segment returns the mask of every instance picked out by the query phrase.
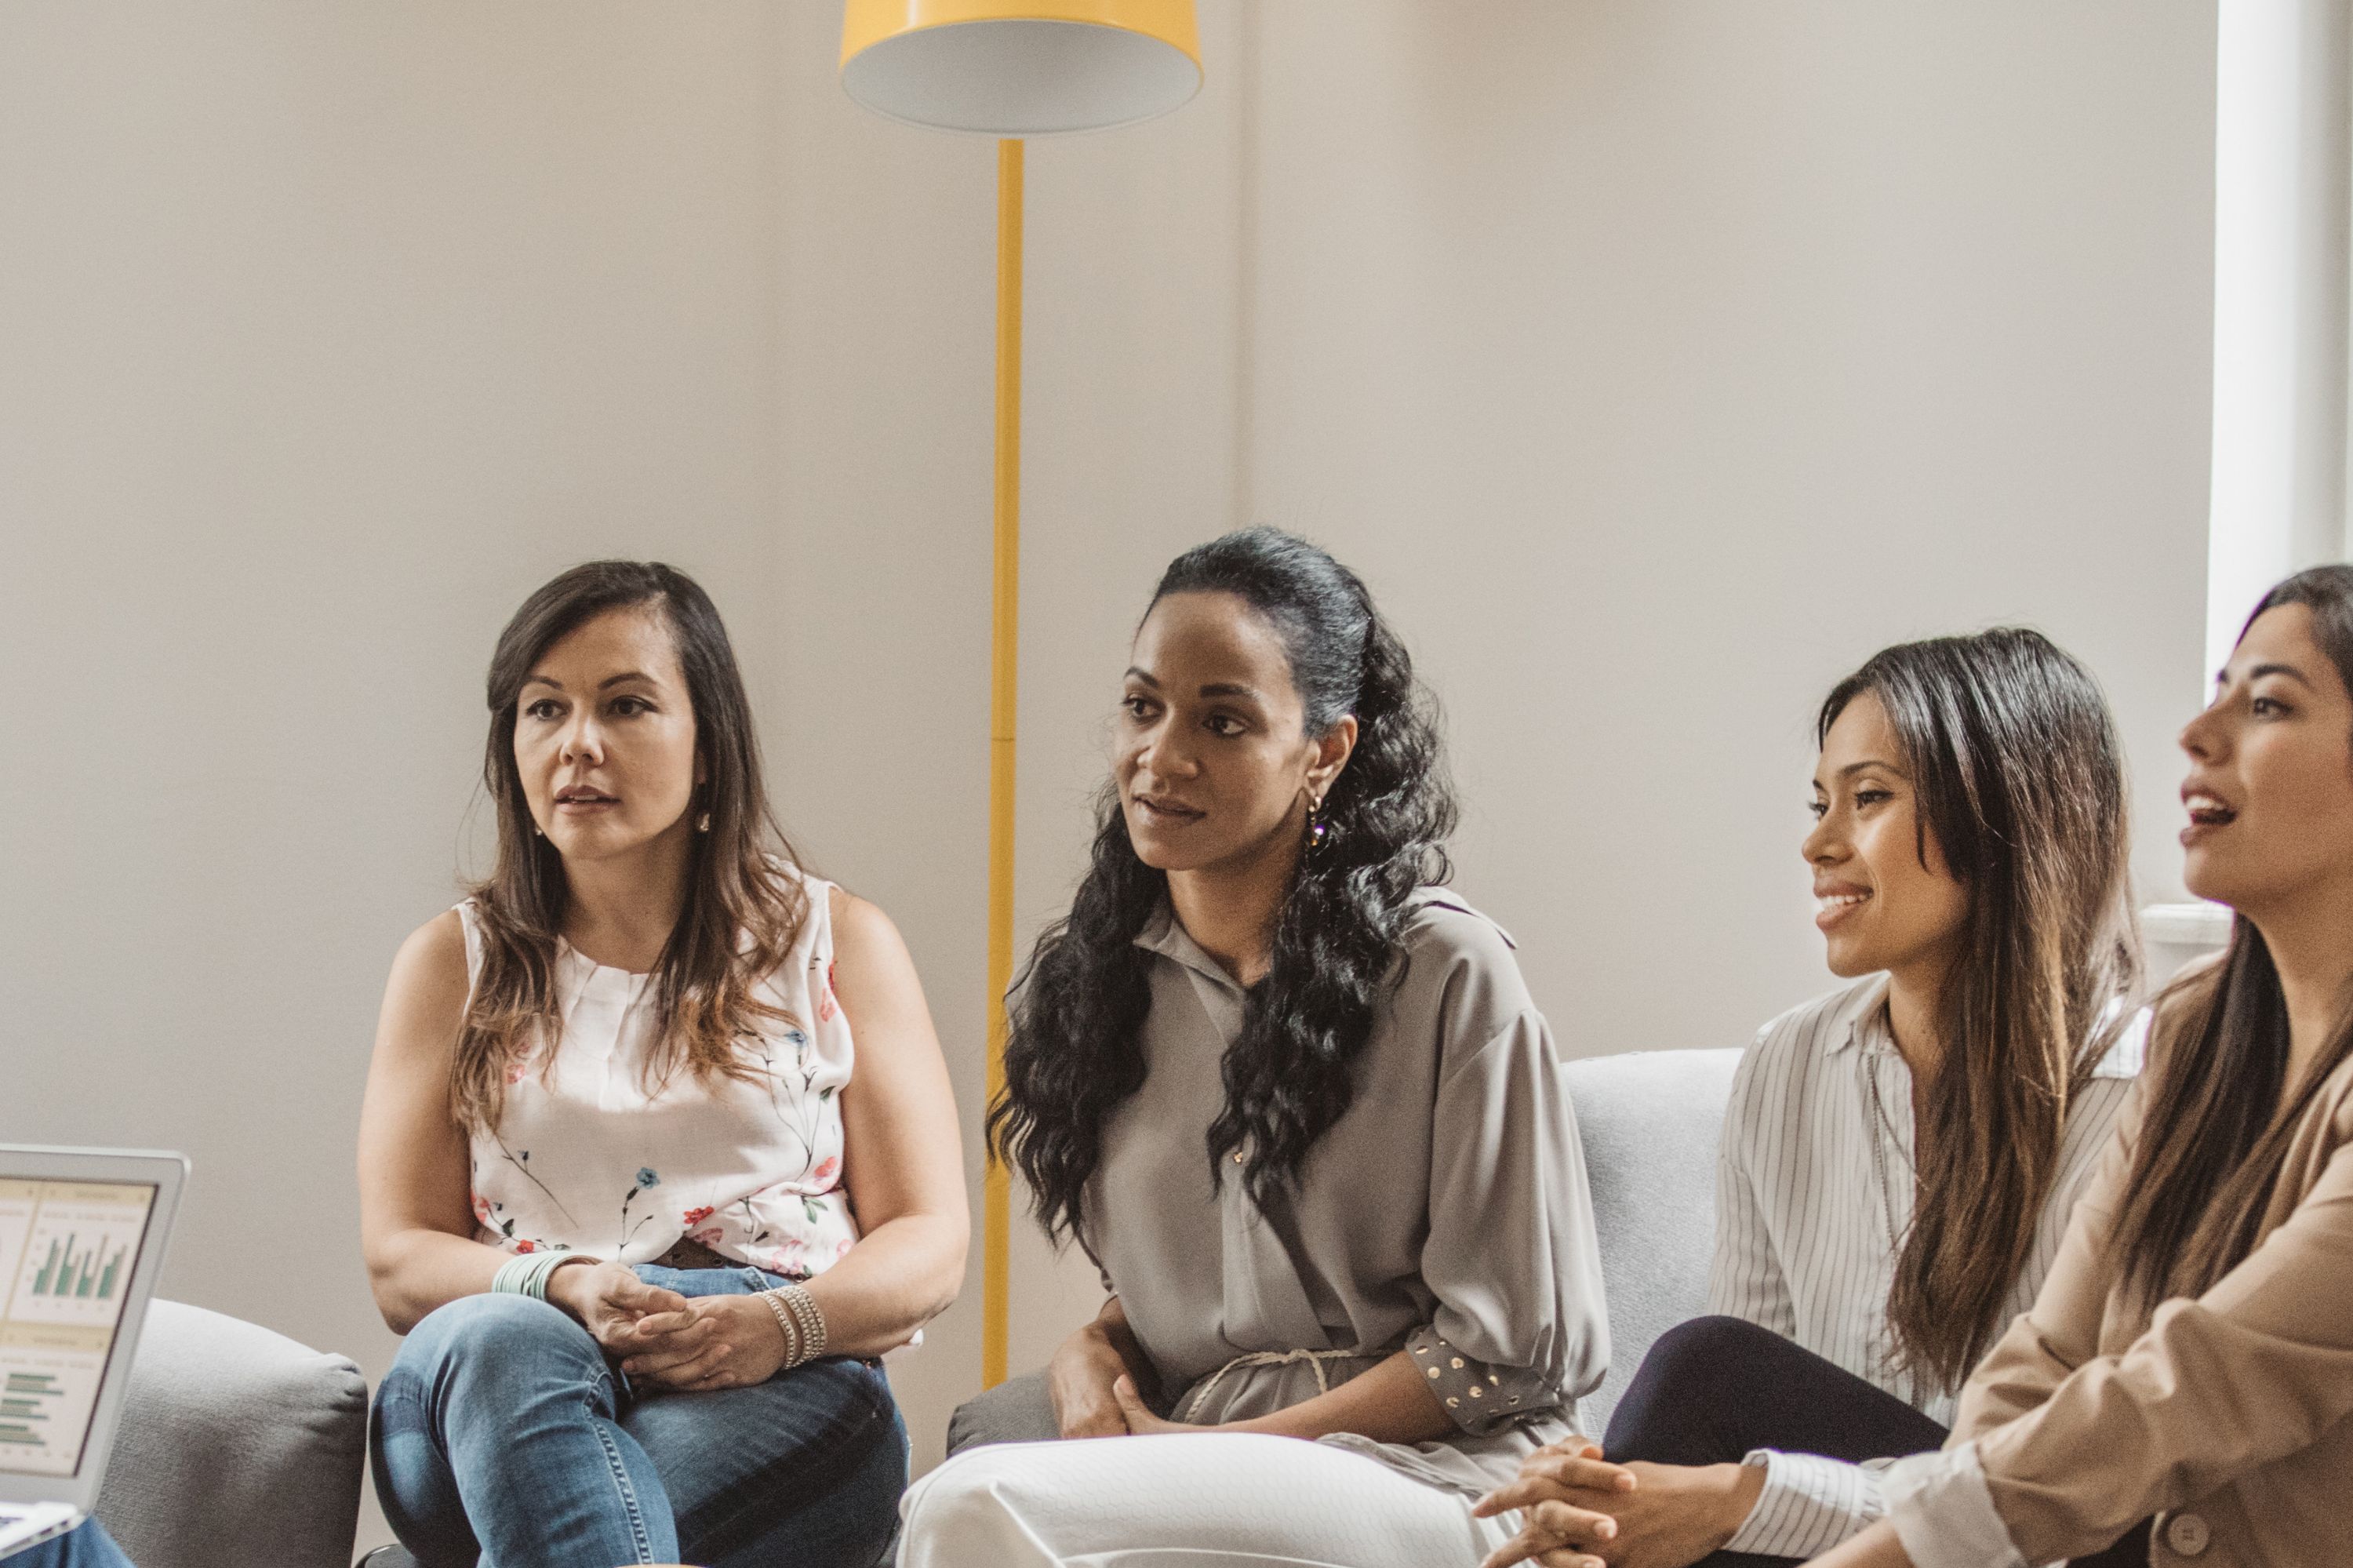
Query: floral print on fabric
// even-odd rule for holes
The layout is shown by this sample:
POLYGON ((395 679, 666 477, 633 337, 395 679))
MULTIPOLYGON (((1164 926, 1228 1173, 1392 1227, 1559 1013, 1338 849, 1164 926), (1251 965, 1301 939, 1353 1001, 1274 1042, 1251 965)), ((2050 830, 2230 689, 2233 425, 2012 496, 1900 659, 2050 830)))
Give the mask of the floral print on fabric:
MULTIPOLYGON (((810 914, 793 952, 764 988, 765 998, 790 1017, 738 1042, 749 1074, 707 1085, 685 1075, 658 1086, 644 1082, 653 1003, 646 978, 596 965, 566 946, 560 950, 556 982, 564 1029, 553 1053, 511 1078, 499 1126, 473 1134, 470 1162, 478 1239, 514 1253, 563 1248, 629 1263, 651 1262, 686 1237, 728 1258, 793 1278, 809 1278, 848 1253, 860 1233, 843 1188, 841 1100, 855 1062, 849 1021, 832 994, 828 885, 808 877, 810 914)), ((480 958, 470 906, 460 906, 472 967, 480 958)))

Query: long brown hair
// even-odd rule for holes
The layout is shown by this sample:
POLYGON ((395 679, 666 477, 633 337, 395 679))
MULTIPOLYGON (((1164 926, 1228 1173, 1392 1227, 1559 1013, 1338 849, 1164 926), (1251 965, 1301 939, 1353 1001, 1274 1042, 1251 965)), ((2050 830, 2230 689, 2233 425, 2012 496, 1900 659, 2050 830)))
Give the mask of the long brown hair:
POLYGON ((481 940, 481 964, 458 1039, 451 1080, 451 1116, 462 1127, 496 1127, 510 1071, 562 1032, 554 974, 569 892, 561 853, 535 830, 513 748, 520 694, 533 667, 553 645, 600 614, 639 606, 657 609, 673 638, 695 720, 697 755, 705 777, 688 810, 708 815, 709 830, 692 834, 681 911, 653 971, 657 1044, 647 1065, 648 1080, 658 1085, 683 1067, 701 1076, 746 1076, 751 1070, 734 1043, 768 1022, 791 1022, 756 990, 786 959, 807 915, 807 897, 765 789, 754 719, 725 628, 707 594, 690 577, 660 563, 599 561, 571 568, 537 590, 520 608, 499 638, 486 682, 491 715, 482 777, 498 811, 498 853, 492 874, 471 889, 481 940))
POLYGON ((2060 1168, 2066 1114, 2126 1021, 2116 1002, 2138 984, 2138 940, 2129 896, 2127 813, 2120 749, 2101 690, 2080 663, 2035 630, 2001 629, 1889 647, 1837 686, 1820 711, 1818 742, 1852 702, 1868 692, 1883 705, 1918 794, 1918 849, 1925 865, 1930 836, 1968 895, 1960 948, 1937 1001, 1940 1065, 1926 1086, 1915 1149, 1916 1194, 1913 1221, 1902 1241, 1886 1306, 1899 1366, 1956 1387, 1997 1335, 2060 1168))
MULTIPOLYGON (((2161 1037, 2117 1234, 2126 1279, 2144 1304, 2202 1293, 2251 1253, 2300 1119, 2328 1076, 2353 1051, 2353 1016, 2340 1014, 2308 1075, 2297 1085, 2287 1082, 2291 1036, 2285 997, 2267 943, 2253 924, 2240 915, 2223 959, 2170 987, 2160 1008, 2161 1037)), ((2297 573, 2269 590, 2245 623, 2281 605, 2301 604, 2309 609, 2314 637, 2349 692, 2353 692, 2353 567, 2334 564, 2297 573)))

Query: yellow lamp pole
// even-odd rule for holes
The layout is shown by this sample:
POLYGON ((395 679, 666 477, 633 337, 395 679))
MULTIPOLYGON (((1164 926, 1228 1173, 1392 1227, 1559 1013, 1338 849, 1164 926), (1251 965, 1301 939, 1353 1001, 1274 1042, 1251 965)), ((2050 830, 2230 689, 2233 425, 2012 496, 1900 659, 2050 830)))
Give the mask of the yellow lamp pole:
MULTIPOLYGON (((1025 137, 1106 129, 1172 111, 1198 92, 1202 78, 1194 0, 845 0, 841 71, 845 89, 856 101, 889 117, 930 128, 998 136, 999 140, 987 949, 987 1093, 992 1105, 1002 1091, 1008 1021, 1002 1001, 1012 979, 1019 546, 1019 475, 1024 162, 1025 137)), ((1010 1174, 989 1150, 983 1189, 983 1379, 991 1387, 1007 1377, 1009 1333, 1010 1174)))
MULTIPOLYGON (((1008 138, 998 143, 997 265, 987 969, 987 1095, 992 1106, 1004 1087, 1004 1053, 1009 1022, 1003 1000, 1012 978, 1018 685, 1021 346, 1025 143, 1008 138)), ((1007 1378, 1009 1333, 1009 1173, 992 1148, 987 1153, 983 1192, 983 1383, 992 1388, 1007 1378)))

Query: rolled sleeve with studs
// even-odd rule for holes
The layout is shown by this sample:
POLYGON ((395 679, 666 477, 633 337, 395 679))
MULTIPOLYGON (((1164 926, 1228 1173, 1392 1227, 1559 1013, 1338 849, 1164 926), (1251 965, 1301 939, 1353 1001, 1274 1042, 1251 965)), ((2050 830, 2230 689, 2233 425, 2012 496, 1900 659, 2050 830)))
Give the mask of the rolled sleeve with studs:
POLYGON ((1433 1325, 1423 1325, 1409 1337, 1407 1347, 1433 1393, 1460 1428, 1472 1436, 1482 1436, 1534 1410, 1551 1407, 1560 1403, 1557 1390, 1542 1375, 1527 1368, 1491 1364, 1468 1356, 1445 1339, 1433 1325))

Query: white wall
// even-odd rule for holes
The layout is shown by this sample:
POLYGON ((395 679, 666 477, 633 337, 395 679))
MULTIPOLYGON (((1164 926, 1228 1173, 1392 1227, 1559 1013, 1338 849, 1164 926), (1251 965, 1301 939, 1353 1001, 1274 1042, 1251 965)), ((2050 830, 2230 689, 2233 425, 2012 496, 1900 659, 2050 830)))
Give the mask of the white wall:
POLYGON ((255 1, 138 11, 22 0, 0 10, 0 659, 12 690, 0 749, 0 1137, 184 1148, 196 1166, 165 1288, 384 1368, 395 1342, 370 1309, 358 1258, 350 1141, 383 973, 401 936, 451 899, 482 736, 480 682, 492 637, 521 595, 567 563, 612 553, 668 557, 704 578, 728 613, 773 708, 779 619, 778 25, 764 5, 657 11, 638 5, 318 6, 255 1))
MULTIPOLYGON (((834 85, 832 5, 313 7, 261 0, 112 17, 61 0, 0 9, 0 667, 16 673, 0 755, 0 1137, 184 1146, 198 1167, 168 1289, 384 1366, 394 1344, 367 1307, 354 1242, 349 1140, 383 969, 400 936, 450 897, 480 747, 480 673, 511 606, 556 568, 607 552, 670 558, 711 585, 744 652, 786 817, 818 865, 884 905, 908 932, 976 1126, 983 955, 993 148, 867 119, 834 85)), ((1366 571, 1445 697, 1467 798, 1461 885, 1516 933, 1533 985, 1573 1052, 1728 1043, 1822 984, 1797 858, 1810 707, 1832 678, 1888 639, 2031 619, 2091 660, 2114 695, 2137 768, 2147 891, 2171 893, 2169 737, 2198 674, 2207 479, 2214 16, 2190 1, 1725 4, 1203 0, 1209 89, 1168 121, 1031 150, 1020 895, 1025 930, 1057 912, 1078 869, 1112 684, 1150 581, 1176 548, 1249 519, 1305 530, 1366 571)), ((923 1457, 978 1372, 976 1286, 895 1375, 923 1457)), ((1092 1298, 1086 1275, 1018 1231, 1016 1367, 1033 1363, 1092 1298)))
MULTIPOLYGON (((2196 4, 1624 4, 1293 0, 1250 9, 1239 52, 1238 220, 1169 174, 1203 149, 1152 148, 1127 176, 1181 184, 1153 210, 1098 216, 1085 243, 1118 255, 1181 253, 1195 232, 1240 224, 1239 299, 1191 301, 1164 320, 1124 281, 1091 299, 1033 281, 1030 313, 1087 323, 1092 362, 1032 376, 1029 429, 1073 450, 1033 470, 1024 671, 1028 721, 1022 907, 1040 918, 1067 895, 1084 842, 1082 803, 1125 634, 1174 544, 1150 399, 1133 391, 1137 342, 1166 355, 1232 320, 1240 342, 1229 509, 1221 451, 1194 450, 1198 538, 1233 521, 1271 521, 1314 535, 1366 573, 1445 700, 1467 810, 1457 885, 1513 931, 1534 991, 1571 1053, 1742 1044, 1762 1020, 1827 988, 1800 859, 1813 708, 1835 679, 1888 641, 2010 621, 2037 624, 2091 663, 2113 699, 2134 769, 2142 895, 2179 896, 2175 735, 2198 688, 2204 582, 2211 298, 2213 9, 2196 4), (1103 455, 1106 429, 1127 429, 1146 456, 1103 455)), ((1014 1365, 1034 1364, 1097 1298, 1089 1271, 1018 1234, 1014 1365)), ((1032 170, 1109 164, 1121 139, 1033 149, 1032 170)), ((1054 246, 1077 218, 1039 212, 1031 243, 1054 246)), ((1189 408, 1186 365, 1170 365, 1160 404, 1189 408)))
POLYGON ((1811 710, 1835 678, 1886 641, 2016 620, 2039 625, 2092 663, 2113 697, 2137 770, 2148 890, 2176 887, 2173 730, 2188 716, 2204 567, 2213 20, 2208 6, 1883 4, 1476 5, 1472 25, 1405 0, 1338 0, 1265 8, 1254 276, 1252 510, 1327 537, 1372 574, 1447 697, 1474 817, 1463 839, 1464 886, 1516 933, 1537 992, 1578 1052, 1735 1042, 1820 979, 1799 858, 1811 710))

